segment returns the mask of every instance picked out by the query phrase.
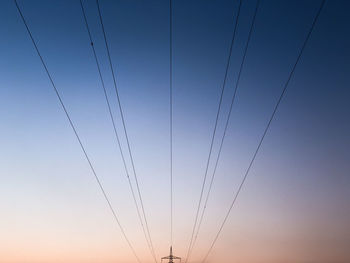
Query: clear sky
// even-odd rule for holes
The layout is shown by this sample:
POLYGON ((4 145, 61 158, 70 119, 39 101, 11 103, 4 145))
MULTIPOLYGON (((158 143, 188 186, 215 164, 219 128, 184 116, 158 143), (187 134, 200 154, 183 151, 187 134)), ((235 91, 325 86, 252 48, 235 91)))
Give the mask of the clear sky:
MULTIPOLYGON (((244 187, 208 262, 253 262, 341 263, 350 262, 350 154, 349 60, 350 56, 350 1, 327 1, 244 187)), ((86 263, 136 262, 113 219, 57 99, 13 2, 5 0, 0 3, 0 263, 86 263)), ((150 229, 158 258, 167 255, 169 246, 169 1, 114 1, 100 0, 100 4, 110 48, 150 229)), ((173 0, 174 180, 174 253, 184 258, 189 243, 218 104, 238 1, 198 1, 173 0)), ((245 171, 319 6, 321 1, 280 1, 262 0, 258 13, 218 170, 198 241, 193 253, 192 262, 200 262, 211 243, 245 171)), ((19 1, 24 15, 87 150, 125 230, 142 262, 152 262, 135 210, 117 147, 80 7, 79 1, 19 1)), ((220 137, 228 109, 254 10, 255 1, 245 0, 242 6, 218 131, 220 137)), ((95 1, 85 0, 84 4, 119 132, 123 134, 95 1)), ((218 149, 219 136, 215 141, 214 156, 218 149)))

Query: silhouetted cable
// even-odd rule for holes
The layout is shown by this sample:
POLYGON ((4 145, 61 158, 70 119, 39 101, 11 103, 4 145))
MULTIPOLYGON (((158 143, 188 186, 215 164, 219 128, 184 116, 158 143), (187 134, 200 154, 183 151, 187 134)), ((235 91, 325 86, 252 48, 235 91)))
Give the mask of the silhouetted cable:
POLYGON ((169 34, 169 48, 170 46, 169 53, 169 73, 170 79, 169 77, 170 97, 170 150, 170 244, 172 247, 173 243, 173 98, 172 77, 172 0, 169 1, 170 6, 169 11, 169 22, 170 27, 169 34))
POLYGON ((137 202, 134 189, 130 178, 129 173, 124 155, 115 123, 109 100, 105 86, 101 71, 99 62, 96 53, 92 38, 91 32, 88 23, 84 7, 82 1, 83 0, 79 0, 84 20, 90 41, 91 49, 92 47, 93 54, 98 71, 101 83, 102 88, 104 93, 105 100, 108 108, 109 113, 118 147, 122 158, 123 164, 128 182, 131 192, 132 196, 137 212, 138 216, 146 241, 151 253, 153 258, 154 258, 155 262, 157 262, 155 255, 154 255, 150 245, 140 212, 139 206, 137 202))
POLYGON ((139 185, 133 157, 129 140, 125 122, 123 111, 116 82, 116 79, 113 67, 111 58, 107 39, 104 27, 104 25, 100 9, 99 2, 100 1, 96 0, 99 16, 100 21, 103 33, 105 45, 107 52, 109 63, 110 69, 112 74, 114 87, 115 89, 117 100, 123 126, 123 128, 127 144, 128 151, 132 166, 135 181, 137 188, 138 194, 140 201, 142 211, 148 236, 150 241, 150 244, 154 254, 155 254, 152 240, 149 229, 147 218, 146 216, 142 198, 140 189, 139 185))
POLYGON ((314 28, 326 0, 322 0, 321 4, 319 8, 307 35, 300 50, 296 60, 280 95, 272 113, 263 133, 258 145, 251 160, 243 178, 235 195, 231 204, 217 233, 209 249, 202 262, 206 262, 205 261, 212 250, 228 218, 240 192, 245 182, 250 170, 257 155, 274 117, 285 93, 296 68, 296 67, 299 62, 308 41, 314 28))
POLYGON ((206 197, 202 212, 195 237, 195 242, 197 238, 204 216, 207 205, 211 191, 216 172, 221 153, 229 122, 232 111, 233 106, 236 96, 239 84, 242 71, 246 56, 250 41, 254 26, 258 9, 260 2, 260 0, 256 1, 256 5, 252 21, 249 32, 247 41, 244 50, 244 52, 240 66, 238 75, 235 86, 234 92, 232 96, 229 112, 226 121, 223 134, 221 140, 220 145, 215 164, 210 183, 208 191, 206 197))
POLYGON ((98 176, 97 175, 88 155, 82 142, 72 121, 68 112, 58 91, 51 76, 38 48, 36 43, 28 26, 26 21, 16 0, 14 0, 15 4, 24 24, 33 44, 43 66, 50 81, 58 99, 63 109, 73 131, 77 139, 86 159, 95 178, 111 211, 113 216, 119 227, 125 239, 133 253, 138 262, 141 262, 136 253, 134 248, 128 238, 116 214, 115 210, 114 210, 98 176))
POLYGON ((194 235, 197 226, 199 213, 202 201, 204 189, 208 172, 209 165, 211 157, 212 151, 213 146, 216 133, 219 116, 221 109, 222 101, 225 88, 227 79, 228 71, 230 64, 233 46, 235 39, 238 22, 238 18, 242 1, 240 0, 239 5, 237 18, 235 23, 232 37, 229 50, 229 54, 227 59, 224 77, 222 86, 221 91, 219 103, 216 115, 215 123, 214 128, 211 139, 210 147, 204 176, 201 189, 199 201, 197 208, 195 220, 194 225, 192 231, 190 243, 187 252, 185 263, 187 263, 193 246, 194 235))

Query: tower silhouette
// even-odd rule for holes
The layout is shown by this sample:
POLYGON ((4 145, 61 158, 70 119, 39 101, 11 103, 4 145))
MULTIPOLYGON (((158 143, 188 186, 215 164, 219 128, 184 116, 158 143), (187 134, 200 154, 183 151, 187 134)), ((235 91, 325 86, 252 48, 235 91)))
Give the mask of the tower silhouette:
POLYGON ((170 248, 170 255, 166 257, 162 257, 161 260, 161 262, 166 259, 170 260, 167 262, 169 263, 173 263, 175 259, 176 260, 180 260, 181 263, 181 258, 173 255, 172 249, 172 245, 170 248))

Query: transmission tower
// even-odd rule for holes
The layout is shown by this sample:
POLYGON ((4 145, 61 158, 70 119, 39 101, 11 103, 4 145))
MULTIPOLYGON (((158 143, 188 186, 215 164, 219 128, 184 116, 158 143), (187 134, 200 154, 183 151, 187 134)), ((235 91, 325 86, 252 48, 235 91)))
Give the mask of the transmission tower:
POLYGON ((162 257, 161 259, 161 263, 164 261, 162 260, 169 260, 168 263, 174 263, 174 260, 179 260, 180 262, 181 263, 181 258, 173 255, 172 248, 172 246, 170 246, 170 255, 166 257, 162 257))

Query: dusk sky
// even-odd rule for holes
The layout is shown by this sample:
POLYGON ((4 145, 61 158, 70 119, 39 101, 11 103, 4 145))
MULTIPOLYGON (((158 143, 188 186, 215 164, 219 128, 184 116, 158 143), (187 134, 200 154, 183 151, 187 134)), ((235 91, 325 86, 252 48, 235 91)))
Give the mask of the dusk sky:
MULTIPOLYGON (((328 0, 324 6, 242 190, 222 232, 206 262, 217 263, 350 263, 350 16, 350 1, 328 0)), ((0 6, 0 263, 88 263, 137 262, 112 216, 59 102, 13 1, 1 0, 0 6)), ((169 253, 169 190, 169 1, 99 0, 100 6, 142 195, 149 226, 158 260, 169 253)), ((174 254, 184 259, 189 245, 216 116, 239 0, 173 0, 173 134, 174 254)), ((201 263, 214 238, 238 188, 322 1, 293 1, 261 0, 257 13, 233 109, 215 179, 198 239, 189 262, 201 263)), ((121 223, 137 254, 143 263, 154 262, 142 232, 114 134, 79 1, 17 0, 41 53, 121 223)), ((228 75, 208 176, 212 173, 255 8, 256 0, 243 0, 228 75)), ((94 0, 83 0, 84 6, 123 149, 127 154, 127 148, 96 4, 94 0)), ((126 159, 130 171, 132 163, 126 159)))

